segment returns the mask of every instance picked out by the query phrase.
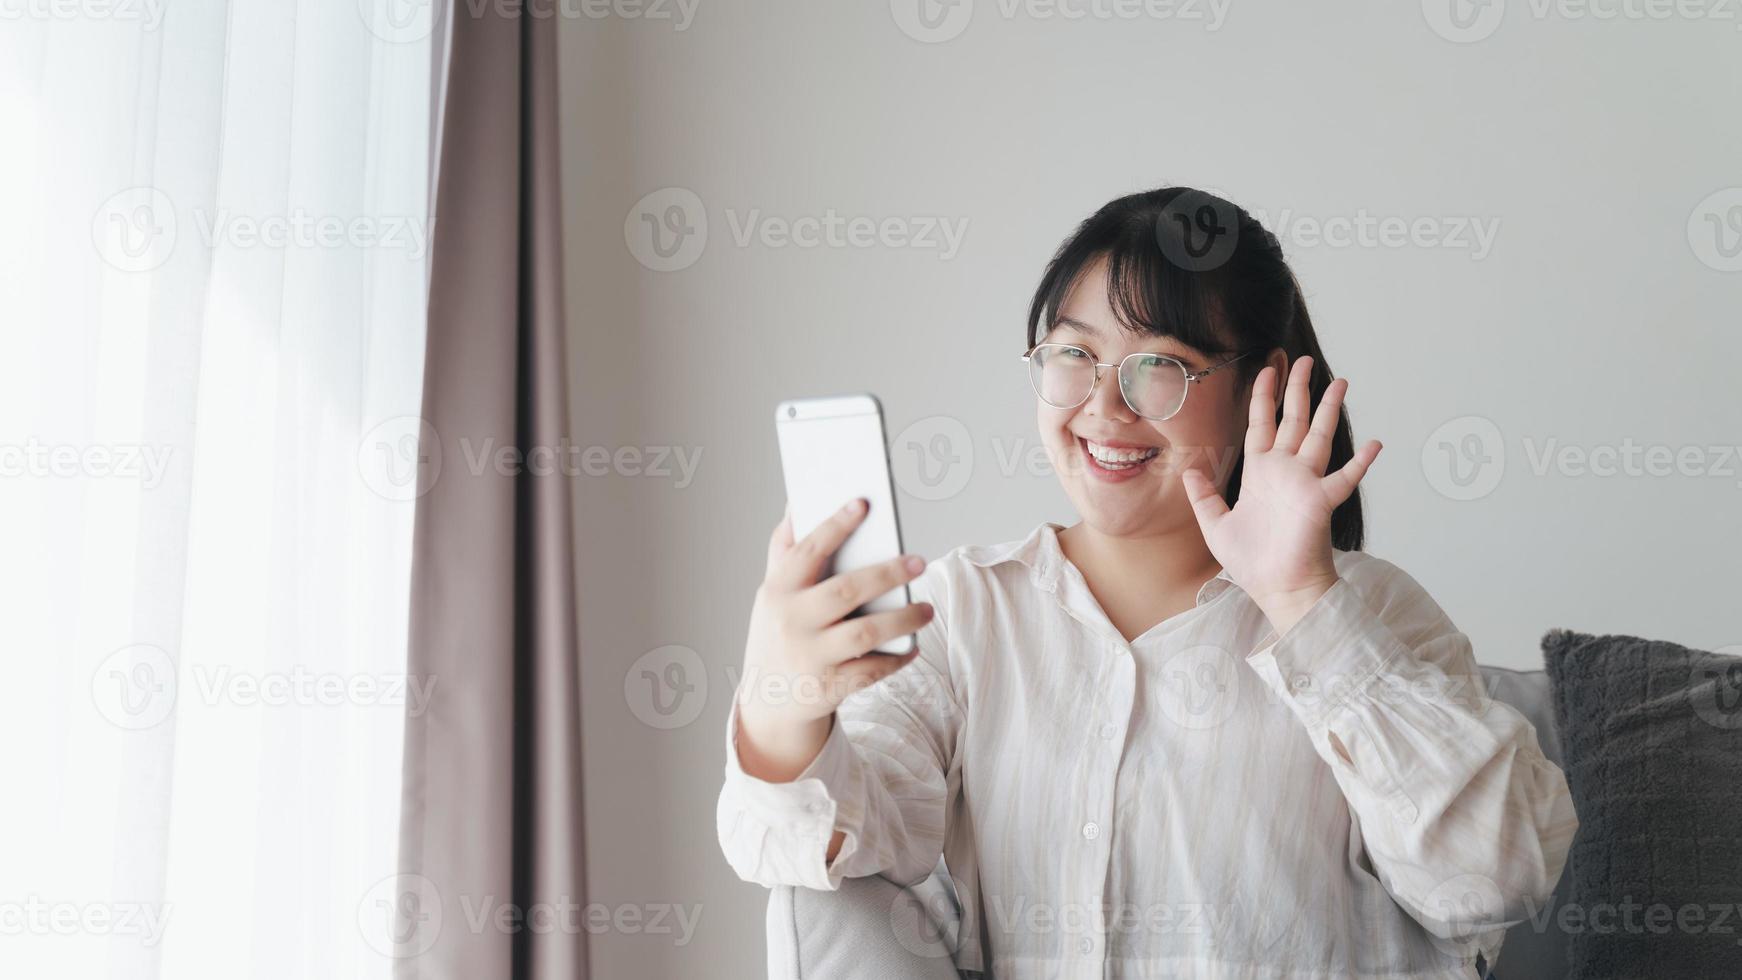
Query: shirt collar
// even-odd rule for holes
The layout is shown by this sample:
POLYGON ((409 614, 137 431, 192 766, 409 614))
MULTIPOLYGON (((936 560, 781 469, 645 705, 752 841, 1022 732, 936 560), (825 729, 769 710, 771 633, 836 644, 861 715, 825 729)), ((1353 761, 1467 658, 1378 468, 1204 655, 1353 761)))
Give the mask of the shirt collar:
MULTIPOLYGON (((1068 563, 1056 536, 1064 527, 1052 522, 1039 524, 1026 538, 999 545, 968 548, 964 555, 967 562, 980 567, 987 567, 1007 561, 1014 561, 1027 567, 1036 586, 1047 592, 1058 594, 1060 580, 1068 563)), ((1204 583, 1196 597, 1196 605, 1202 605, 1236 584, 1224 568, 1212 579, 1204 583)))

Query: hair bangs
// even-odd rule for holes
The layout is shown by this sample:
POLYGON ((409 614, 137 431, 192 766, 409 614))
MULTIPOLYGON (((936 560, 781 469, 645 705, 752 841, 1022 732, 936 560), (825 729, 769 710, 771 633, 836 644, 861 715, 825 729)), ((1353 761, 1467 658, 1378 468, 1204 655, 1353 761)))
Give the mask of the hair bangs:
POLYGON ((1143 220, 1098 223, 1091 217, 1053 259, 1036 291, 1030 311, 1028 338, 1030 348, 1055 325, 1070 294, 1097 260, 1106 260, 1108 302, 1120 326, 1134 334, 1169 337, 1208 355, 1233 350, 1223 315, 1228 306, 1220 292, 1227 287, 1226 278, 1213 272, 1191 271, 1170 260, 1161 248, 1154 225, 1143 220))

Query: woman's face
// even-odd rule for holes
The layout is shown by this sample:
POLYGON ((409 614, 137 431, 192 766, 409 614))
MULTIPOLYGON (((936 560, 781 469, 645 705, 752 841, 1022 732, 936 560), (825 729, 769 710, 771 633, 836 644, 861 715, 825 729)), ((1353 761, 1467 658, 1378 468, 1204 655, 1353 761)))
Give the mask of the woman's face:
MULTIPOLYGON (((1122 398, 1115 369, 1104 369, 1088 400, 1073 409, 1056 409, 1037 398, 1039 430, 1064 489, 1084 521, 1102 533, 1121 536, 1163 533, 1196 523, 1178 473, 1187 466, 1202 469, 1218 487, 1224 486, 1239 453, 1245 434, 1250 386, 1232 365, 1190 385, 1181 411, 1163 422, 1137 416, 1122 398), (1090 448, 1152 453, 1153 457, 1129 467, 1102 465, 1090 448)), ((1133 334, 1120 325, 1108 300, 1105 258, 1087 268, 1058 311, 1058 323, 1042 340, 1085 347, 1101 363, 1117 364, 1128 354, 1139 352, 1167 354, 1182 360, 1190 373, 1198 372, 1230 355, 1207 355, 1172 338, 1133 334)))

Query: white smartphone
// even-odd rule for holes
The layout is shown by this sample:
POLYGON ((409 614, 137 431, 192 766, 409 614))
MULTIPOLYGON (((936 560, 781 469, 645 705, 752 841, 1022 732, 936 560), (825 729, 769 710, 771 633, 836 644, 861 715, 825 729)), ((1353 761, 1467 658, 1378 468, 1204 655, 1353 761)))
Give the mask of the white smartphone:
MULTIPOLYGON (((870 503, 863 522, 845 541, 819 579, 893 559, 903 552, 880 402, 870 393, 837 396, 785 400, 777 405, 776 426, 795 541, 800 540, 853 499, 861 497, 870 503)), ((848 616, 902 609, 911 602, 906 584, 870 600, 848 616)), ((913 649, 914 639, 911 633, 876 647, 876 653, 905 654, 913 649)))

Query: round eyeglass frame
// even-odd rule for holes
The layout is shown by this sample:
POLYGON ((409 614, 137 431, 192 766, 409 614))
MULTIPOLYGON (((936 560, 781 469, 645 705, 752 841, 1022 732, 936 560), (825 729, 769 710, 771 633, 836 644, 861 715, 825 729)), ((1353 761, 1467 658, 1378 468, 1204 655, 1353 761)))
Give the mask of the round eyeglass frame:
POLYGON ((1113 368, 1120 381, 1120 396, 1135 415, 1153 421, 1165 421, 1177 415, 1183 408, 1192 384, 1251 353, 1246 350, 1195 373, 1191 372, 1183 361, 1171 355, 1149 352, 1132 352, 1116 364, 1096 361, 1092 352, 1078 345, 1058 343, 1039 343, 1021 354, 1021 359, 1029 364, 1028 374, 1032 388, 1044 404, 1059 410, 1074 409, 1086 403, 1092 396, 1101 376, 1103 368, 1113 368), (1145 414, 1133 404, 1128 394, 1124 368, 1135 358, 1145 358, 1168 361, 1178 366, 1187 384, 1176 406, 1167 414, 1158 416, 1145 414), (1060 348, 1078 351, 1090 360, 1095 372, 1088 390, 1080 400, 1070 405, 1060 405, 1048 400, 1042 392, 1033 356, 1043 348, 1060 348))

